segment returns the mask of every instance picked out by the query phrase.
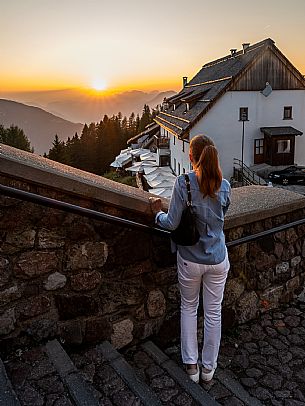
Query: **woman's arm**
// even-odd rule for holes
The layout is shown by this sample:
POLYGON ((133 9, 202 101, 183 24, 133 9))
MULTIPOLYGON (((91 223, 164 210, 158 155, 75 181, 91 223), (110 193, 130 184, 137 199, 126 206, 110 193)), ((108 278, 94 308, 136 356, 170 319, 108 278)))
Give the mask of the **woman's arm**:
POLYGON ((231 203, 231 188, 229 185, 229 189, 226 197, 226 203, 224 207, 223 205, 223 214, 225 215, 231 203))
POLYGON ((174 186, 169 206, 168 213, 161 211, 161 199, 156 199, 151 203, 151 207, 153 212, 156 216, 155 220, 157 224, 161 227, 169 230, 173 230, 177 228, 180 222, 182 212, 185 207, 185 203, 181 192, 181 188, 179 182, 179 177, 177 177, 174 186), (160 200, 160 203, 157 203, 156 200, 160 200))

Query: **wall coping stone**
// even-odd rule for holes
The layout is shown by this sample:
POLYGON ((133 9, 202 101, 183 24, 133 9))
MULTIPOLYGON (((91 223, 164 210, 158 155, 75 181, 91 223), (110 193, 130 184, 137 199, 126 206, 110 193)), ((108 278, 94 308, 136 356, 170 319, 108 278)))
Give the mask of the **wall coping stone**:
MULTIPOLYGON (((36 154, 23 151, 0 143, 0 175, 22 180, 30 183, 47 187, 105 203, 105 204, 141 214, 146 214, 150 222, 151 216, 148 198, 153 195, 142 190, 115 182, 100 176, 59 163, 40 156, 36 154)), ((225 229, 239 226, 305 208, 305 196, 286 190, 274 187, 258 186, 247 186, 232 189, 232 203, 226 216, 225 229)), ((164 210, 168 207, 169 199, 162 199, 164 210)))
POLYGON ((253 185, 232 189, 232 202, 226 216, 225 228, 230 228, 235 227, 288 213, 297 210, 305 208, 305 196, 290 191, 275 187, 258 186, 253 185))
POLYGON ((86 198, 90 198, 116 207, 120 207, 134 212, 149 213, 148 198, 150 194, 139 189, 115 182, 100 176, 56 162, 33 153, 26 152, 0 143, 0 174, 27 181, 34 184, 75 194, 86 198))

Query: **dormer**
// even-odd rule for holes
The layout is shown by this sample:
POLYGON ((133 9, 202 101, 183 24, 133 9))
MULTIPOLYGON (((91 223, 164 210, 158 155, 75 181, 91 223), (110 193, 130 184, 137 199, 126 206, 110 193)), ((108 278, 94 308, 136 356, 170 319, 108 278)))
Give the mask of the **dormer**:
POLYGON ((206 93, 210 90, 210 87, 200 92, 190 94, 182 98, 181 97, 181 102, 186 103, 186 107, 185 111, 189 111, 206 93))

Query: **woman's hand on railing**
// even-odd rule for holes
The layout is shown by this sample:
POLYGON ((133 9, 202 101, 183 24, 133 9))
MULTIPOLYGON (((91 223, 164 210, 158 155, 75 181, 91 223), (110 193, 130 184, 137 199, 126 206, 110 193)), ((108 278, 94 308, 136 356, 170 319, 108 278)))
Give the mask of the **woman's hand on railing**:
POLYGON ((149 196, 149 201, 152 213, 155 215, 156 214, 160 211, 162 210, 162 203, 160 198, 150 197, 149 196))

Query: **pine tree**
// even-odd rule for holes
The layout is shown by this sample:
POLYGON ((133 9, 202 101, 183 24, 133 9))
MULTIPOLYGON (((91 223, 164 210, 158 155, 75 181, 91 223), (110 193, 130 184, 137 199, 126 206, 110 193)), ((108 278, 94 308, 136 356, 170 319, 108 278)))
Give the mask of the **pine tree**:
POLYGON ((141 132, 140 129, 140 119, 139 114, 137 114, 135 122, 135 134, 137 134, 141 132))
POLYGON ((145 104, 143 110, 142 115, 140 121, 139 128, 139 132, 140 132, 144 131, 145 127, 149 124, 151 123, 152 119, 150 110, 149 106, 145 104))
POLYGON ((80 141, 77 131, 71 140, 69 136, 66 145, 66 150, 67 164, 71 166, 79 168, 79 163, 80 149, 81 151, 80 145, 80 141))
POLYGON ((121 150, 126 148, 126 141, 144 129, 152 120, 152 114, 148 105, 144 105, 143 111, 141 117, 132 113, 129 118, 123 117, 121 112, 110 117, 105 114, 101 121, 97 123, 85 124, 79 138, 77 132, 72 139, 70 137, 65 143, 59 140, 56 136, 48 156, 52 159, 91 172, 101 175, 109 170, 110 163, 114 161, 115 157, 119 154, 121 150))
POLYGON ((34 149, 32 148, 29 140, 25 134, 23 130, 16 126, 12 125, 11 124, 10 128, 5 129, 1 124, 0 129, 0 143, 1 143, 23 150, 29 152, 34 152, 34 149))
POLYGON ((66 152, 65 145, 64 141, 60 141, 58 136, 56 133, 54 140, 52 144, 53 145, 51 149, 49 151, 48 158, 53 160, 59 162, 67 164, 67 156, 66 152))
POLYGON ((131 137, 135 135, 136 131, 135 120, 135 114, 132 112, 130 116, 128 122, 128 126, 129 132, 131 136, 131 137))

